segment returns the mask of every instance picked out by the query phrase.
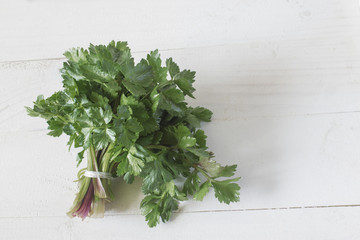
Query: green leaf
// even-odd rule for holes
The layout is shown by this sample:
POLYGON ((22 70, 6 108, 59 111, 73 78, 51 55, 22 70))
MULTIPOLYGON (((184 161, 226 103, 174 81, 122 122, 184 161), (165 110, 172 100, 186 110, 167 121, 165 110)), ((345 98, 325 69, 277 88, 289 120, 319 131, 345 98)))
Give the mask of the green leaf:
MULTIPOLYGON (((185 113, 186 107, 186 103, 183 102, 184 98, 184 97, 183 93, 179 90, 173 87, 167 89, 163 91, 159 94, 158 99, 156 97, 152 97, 158 101, 157 103, 157 107, 164 110, 168 111, 171 115, 178 116, 183 116, 185 113)), ((153 106, 153 110, 154 112, 154 108, 153 106)))
POLYGON ((109 128, 107 128, 103 129, 95 129, 92 137, 94 145, 97 150, 100 150, 106 148, 108 144, 114 141, 115 141, 115 137, 116 133, 111 129, 109 128))
POLYGON ((90 44, 89 50, 90 56, 92 58, 88 58, 88 61, 92 63, 98 63, 104 60, 111 59, 111 55, 106 46, 102 45, 96 45, 90 44))
MULTIPOLYGON (((120 176, 125 175, 123 174, 129 173, 134 176, 138 176, 141 172, 145 164, 143 159, 139 155, 138 151, 134 145, 132 146, 131 146, 128 152, 125 152, 119 155, 115 161, 120 162, 117 168, 117 175, 120 176)), ((130 180, 131 182, 131 176, 126 176, 126 177, 128 181, 130 180)))
POLYGON ((191 114, 195 116, 202 121, 209 122, 211 121, 212 113, 210 110, 202 107, 197 107, 193 109, 192 108, 191 114))
POLYGON ((151 66, 149 66, 146 60, 143 60, 134 67, 130 67, 123 71, 125 78, 123 82, 124 86, 135 96, 139 96, 144 95, 147 93, 146 88, 147 87, 152 83, 153 79, 152 74, 152 70, 151 66))
POLYGON ((115 42, 111 42, 108 46, 107 48, 111 56, 113 61, 118 64, 119 68, 121 72, 125 72, 127 68, 135 66, 134 65, 134 60, 131 56, 130 50, 127 45, 127 42, 117 42, 115 45, 115 42))
POLYGON ((196 142, 199 146, 201 148, 206 148, 206 140, 207 136, 205 134, 203 130, 199 129, 195 132, 194 137, 196 138, 196 142))
POLYGON ((172 174, 166 169, 160 159, 157 159, 157 160, 150 162, 146 164, 142 173, 142 177, 144 178, 143 183, 142 189, 144 194, 150 193, 160 189, 161 185, 168 182, 172 180, 173 178, 172 174))
POLYGON ((117 167, 116 174, 117 176, 121 176, 127 173, 128 173, 128 168, 129 166, 127 158, 128 152, 122 152, 121 154, 114 159, 114 161, 119 163, 117 167))
POLYGON ((145 207, 144 206, 146 212, 145 215, 145 219, 148 223, 149 228, 150 227, 153 227, 157 225, 159 223, 159 219, 160 215, 159 206, 155 204, 152 204, 145 207))
POLYGON ((173 180, 170 181, 165 183, 165 191, 172 197, 174 197, 175 196, 176 188, 175 184, 173 180))
POLYGON ((133 106, 139 104, 139 101, 137 100, 136 99, 134 96, 128 95, 130 96, 125 96, 125 94, 123 94, 121 95, 120 104, 123 105, 127 105, 131 106, 131 105, 133 106))
POLYGON ((119 107, 118 105, 117 111, 117 115, 120 120, 128 120, 126 119, 130 118, 131 114, 131 108, 130 110, 129 106, 124 105, 120 105, 119 107))
POLYGON ((144 87, 148 87, 152 82, 153 81, 152 74, 152 70, 151 66, 149 66, 147 61, 143 59, 133 68, 133 70, 128 72, 125 76, 125 78, 129 80, 133 83, 144 87))
POLYGON ((100 127, 107 124, 112 120, 113 114, 110 106, 108 105, 105 106, 105 111, 103 108, 99 107, 92 107, 84 110, 86 111, 94 126, 99 127, 100 127))
POLYGON ((200 201, 202 201, 205 196, 209 191, 209 189, 211 185, 210 181, 207 181, 202 184, 201 185, 199 189, 193 196, 194 199, 200 201))
POLYGON ((159 104, 161 97, 161 96, 158 92, 156 87, 151 91, 150 95, 151 103, 152 101, 151 109, 153 113, 156 113, 158 109, 159 104))
POLYGON ((162 132, 156 132, 155 131, 154 136, 152 140, 152 144, 159 144, 162 138, 163 134, 162 132))
POLYGON ((149 116, 148 112, 144 103, 137 100, 132 96, 127 97, 123 94, 121 97, 121 105, 124 106, 128 106, 130 111, 130 114, 140 122, 143 126, 145 132, 147 133, 152 132, 152 129, 157 127, 158 124, 155 121, 155 119, 153 119, 149 116), (156 126, 151 126, 151 125, 155 125, 156 126))
POLYGON ((27 113, 28 115, 32 117, 38 117, 40 114, 36 112, 31 108, 26 106, 25 109, 26 107, 27 113))
POLYGON ((168 89, 163 91, 162 93, 168 101, 171 101, 176 104, 181 102, 184 101, 184 97, 183 93, 179 90, 175 88, 170 88, 168 89))
MULTIPOLYGON (((75 62, 68 61, 63 63, 63 68, 59 71, 61 72, 63 77, 66 76, 64 80, 67 80, 72 79, 76 82, 79 83, 80 80, 89 81, 89 79, 86 79, 83 75, 79 67, 79 64, 75 62)), ((71 88, 71 83, 70 86, 71 88)), ((64 82, 63 83, 64 85, 64 82)))
POLYGON ((115 119, 114 122, 115 131, 117 135, 117 137, 116 137, 121 144, 127 148, 130 148, 133 144, 138 138, 140 133, 143 129, 142 125, 136 120, 136 119, 132 118, 131 119, 124 121, 123 121, 119 119, 115 119))
POLYGON ((187 129, 187 127, 183 125, 179 125, 175 130, 175 135, 179 142, 183 137, 187 137, 191 135, 191 133, 189 129, 188 127, 187 129))
POLYGON ((174 81, 178 86, 184 93, 185 94, 193 98, 195 97, 191 94, 195 91, 195 88, 192 87, 192 85, 195 80, 194 81, 195 76, 195 72, 188 70, 184 70, 184 71, 177 73, 174 77, 174 81))
POLYGON ((91 128, 83 128, 81 129, 81 133, 75 140, 75 147, 84 146, 86 149, 90 147, 91 143, 91 139, 92 133, 91 128))
POLYGON ((83 150, 81 151, 77 154, 76 160, 77 162, 77 167, 80 165, 84 157, 84 154, 85 150, 83 150))
POLYGON ((227 180, 221 181, 213 181, 212 184, 213 187, 215 192, 215 197, 218 198, 219 202, 223 202, 227 204, 230 204, 230 202, 235 202, 239 201, 239 192, 240 188, 238 184, 234 183, 235 182, 239 180, 241 178, 236 178, 234 179, 227 180))
POLYGON ((158 199, 156 196, 150 195, 144 198, 141 203, 140 206, 142 213, 145 217, 145 219, 148 223, 149 227, 153 227, 157 225, 159 222, 161 212, 160 205, 157 203, 158 199))
POLYGON ((193 147, 196 143, 196 139, 192 137, 188 136, 186 137, 182 137, 179 142, 178 145, 179 148, 184 149, 188 148, 189 147, 193 147))
MULTIPOLYGON (((121 163, 122 162, 126 161, 127 156, 128 152, 126 151, 124 151, 122 152, 114 158, 114 161, 117 162, 121 163)), ((121 169, 121 171, 122 173, 118 175, 121 175, 125 173, 124 171, 123 173, 121 169)))
POLYGON ((168 69, 170 75, 173 80, 174 76, 180 72, 178 65, 174 62, 173 62, 172 58, 170 58, 166 60, 166 65, 168 69))
POLYGON ((124 181, 128 184, 129 184, 133 183, 134 179, 134 174, 133 176, 130 172, 126 172, 123 177, 124 181))
POLYGON ((198 163, 205 171, 213 177, 215 178, 222 177, 229 177, 234 176, 237 165, 226 166, 224 167, 209 157, 200 157, 200 159, 198 163))
POLYGON ((63 86, 66 92, 69 93, 70 96, 73 97, 77 96, 79 94, 79 90, 78 85, 75 79, 67 74, 63 73, 65 74, 62 74, 63 80, 63 86))
POLYGON ((140 205, 143 214, 150 227, 156 226, 159 222, 160 217, 162 221, 165 222, 169 220, 172 214, 172 212, 178 209, 179 202, 172 196, 167 192, 165 191, 162 195, 161 197, 153 194, 151 194, 145 197, 142 201, 140 205))
POLYGON ((151 53, 147 55, 147 60, 150 66, 152 67, 153 77, 156 82, 161 83, 167 82, 167 78, 166 80, 167 74, 167 68, 165 67, 161 67, 161 61, 160 56, 157 49, 154 51, 150 52, 151 53))
POLYGON ((185 121, 189 123, 193 128, 200 128, 201 120, 194 115, 192 114, 188 111, 187 110, 185 117, 185 121))
POLYGON ((96 106, 105 108, 105 106, 108 106, 109 100, 106 96, 103 96, 95 92, 91 92, 91 94, 89 98, 89 100, 91 100, 94 104, 96 106))
POLYGON ((199 161, 200 166, 207 172, 212 176, 214 177, 218 177, 222 169, 221 165, 212 159, 210 158, 205 157, 201 157, 199 161))
POLYGON ((129 92, 135 96, 141 96, 146 94, 146 92, 145 88, 132 82, 129 80, 126 79, 122 82, 123 84, 129 92))
POLYGON ((135 118, 141 123, 142 123, 149 119, 149 114, 148 116, 147 110, 144 103, 140 102, 133 97, 132 96, 126 97, 123 95, 122 94, 121 101, 121 105, 125 105, 130 107, 131 113, 131 115, 135 118))
POLYGON ((88 52, 82 48, 72 48, 70 49, 64 53, 64 56, 69 60, 75 62, 86 62, 87 60, 88 52))
POLYGON ((110 107, 106 107, 109 105, 106 105, 106 106, 103 117, 104 119, 105 124, 109 124, 113 117, 113 113, 110 107))
POLYGON ((84 64, 79 66, 82 74, 85 78, 89 80, 97 83, 104 84, 113 80, 115 76, 111 74, 110 74, 103 69, 102 70, 101 66, 97 65, 84 64))
POLYGON ((70 136, 76 133, 76 131, 73 125, 71 124, 66 124, 65 126, 64 124, 63 132, 68 135, 70 135, 70 136))
POLYGON ((237 166, 238 165, 228 165, 226 166, 221 168, 221 170, 219 174, 217 175, 220 177, 232 177, 235 173, 237 166))
POLYGON ((129 153, 127 156, 127 157, 129 164, 130 168, 130 172, 135 176, 139 175, 141 171, 144 166, 144 164, 143 160, 129 153))
POLYGON ((142 122, 142 124, 143 128, 144 128, 142 133, 143 135, 147 135, 156 131, 159 130, 159 125, 154 118, 151 117, 146 120, 142 122))
POLYGON ((139 132, 143 130, 143 127, 141 125, 136 119, 133 118, 126 121, 126 128, 130 131, 135 132, 139 132))
POLYGON ((210 157, 209 151, 208 153, 205 148, 197 148, 191 147, 193 148, 187 148, 187 150, 199 157, 201 157, 205 158, 210 157))
POLYGON ((169 220, 172 214, 172 212, 178 209, 179 202, 174 198, 168 194, 166 194, 164 198, 162 200, 160 204, 161 208, 161 211, 160 216, 162 221, 165 222, 169 220))
POLYGON ((56 137, 58 137, 62 134, 64 125, 63 122, 54 119, 50 119, 47 123, 49 124, 48 129, 51 130, 48 134, 48 135, 56 137))
POLYGON ((187 178, 184 183, 183 190, 182 190, 185 194, 189 194, 192 195, 199 190, 200 179, 197 173, 198 173, 195 169, 187 178))
POLYGON ((175 143, 177 142, 177 146, 182 149, 187 149, 187 148, 195 146, 196 142, 196 138, 192 137, 189 128, 183 125, 179 125, 177 128, 171 127, 165 130, 163 140, 168 143, 170 144, 175 143))

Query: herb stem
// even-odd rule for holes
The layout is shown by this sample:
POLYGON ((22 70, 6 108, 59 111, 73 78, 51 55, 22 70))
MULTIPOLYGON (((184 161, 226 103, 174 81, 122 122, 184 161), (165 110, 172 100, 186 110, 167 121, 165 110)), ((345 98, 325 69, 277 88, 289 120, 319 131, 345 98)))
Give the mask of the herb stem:
POLYGON ((144 148, 151 149, 177 149, 177 146, 170 146, 170 147, 162 145, 148 145, 144 148))
POLYGON ((65 119, 65 118, 60 115, 57 114, 56 116, 62 121, 66 124, 70 122, 69 121, 65 119))
POLYGON ((207 174, 204 170, 200 168, 195 165, 194 168, 198 171, 202 173, 210 182, 215 181, 212 177, 207 174))

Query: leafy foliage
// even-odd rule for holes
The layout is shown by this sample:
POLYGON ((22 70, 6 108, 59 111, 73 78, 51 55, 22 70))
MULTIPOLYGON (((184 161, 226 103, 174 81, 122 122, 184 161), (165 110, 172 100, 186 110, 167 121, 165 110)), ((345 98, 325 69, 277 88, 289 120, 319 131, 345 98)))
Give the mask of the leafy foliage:
POLYGON ((143 178, 142 192, 146 195, 140 206, 150 227, 157 225, 160 219, 164 222, 169 220, 173 211, 177 210, 180 202, 191 196, 196 200, 202 200, 212 187, 218 200, 227 204, 239 201, 239 186, 235 183, 239 178, 220 180, 218 178, 233 177, 237 165, 223 166, 213 160, 213 154, 206 149, 206 136, 203 130, 199 129, 201 122, 210 122, 212 115, 211 111, 203 107, 189 107, 185 100, 185 96, 193 97, 195 72, 188 70, 181 70, 171 57, 163 65, 157 50, 150 52, 146 58, 135 64, 126 42, 111 42, 107 45, 90 45, 89 49, 71 49, 64 54, 67 59, 61 70, 63 81, 63 90, 55 93, 46 99, 40 95, 34 103, 33 108, 27 107, 28 115, 47 119, 49 135, 57 137, 64 133, 69 136, 68 147, 82 148, 77 157, 78 164, 82 161, 85 151, 89 150, 95 160, 94 169, 122 177, 127 183, 131 183, 136 175, 143 178))

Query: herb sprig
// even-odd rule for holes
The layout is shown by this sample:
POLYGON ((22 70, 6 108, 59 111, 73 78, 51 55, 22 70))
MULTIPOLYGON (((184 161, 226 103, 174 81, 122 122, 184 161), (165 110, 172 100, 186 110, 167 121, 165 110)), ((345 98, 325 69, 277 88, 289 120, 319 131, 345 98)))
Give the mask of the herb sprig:
POLYGON ((151 52, 136 65, 126 42, 111 42, 107 45, 90 45, 89 49, 74 48, 64 53, 67 59, 61 70, 64 89, 45 99, 41 94, 34 103, 33 108, 26 107, 29 115, 46 119, 48 124, 49 135, 57 137, 64 133, 69 136, 69 149, 73 146, 81 149, 77 156, 78 166, 82 161, 87 151, 87 168, 79 170, 78 177, 80 189, 68 214, 72 217, 103 216, 105 202, 114 198, 111 188, 111 179, 85 176, 86 171, 109 173, 114 177, 122 177, 126 183, 132 183, 136 176, 143 178, 142 191, 145 196, 141 203, 140 207, 150 227, 157 225, 160 219, 164 222, 169 220, 173 211, 178 209, 180 201, 187 200, 189 196, 201 201, 212 186, 218 200, 226 204, 239 201, 239 193, 238 178, 225 179, 233 176, 237 165, 223 166, 213 160, 213 153, 209 151, 206 145, 206 135, 200 128, 200 122, 211 122, 212 111, 202 107, 189 107, 185 101, 185 96, 193 97, 195 72, 188 70, 180 70, 177 64, 170 57, 163 66, 157 50, 151 52))

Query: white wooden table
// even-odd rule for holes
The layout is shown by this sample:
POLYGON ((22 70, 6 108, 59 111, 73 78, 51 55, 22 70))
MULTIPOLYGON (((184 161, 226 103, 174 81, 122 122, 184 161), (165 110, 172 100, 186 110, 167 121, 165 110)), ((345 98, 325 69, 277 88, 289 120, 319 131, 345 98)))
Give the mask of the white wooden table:
POLYGON ((0 202, 0 239, 223 239, 360 239, 360 12, 357 0, 266 0, 198 1, 183 0, 139 1, 19 1, 0 1, 0 202), (24 109, 40 94, 47 96, 61 88, 61 77, 58 71, 64 60, 62 54, 66 49, 76 46, 87 47, 89 43, 107 44, 111 39, 128 41, 137 60, 151 50, 158 48, 163 58, 171 56, 182 67, 197 71, 195 100, 189 100, 192 105, 201 105, 214 110, 214 121, 202 126, 209 137, 209 147, 216 155, 216 159, 223 164, 238 164, 237 176, 241 176, 241 202, 228 205, 218 203, 212 192, 201 202, 190 201, 182 204, 179 212, 175 213, 171 221, 152 229, 148 228, 138 209, 142 197, 139 180, 132 185, 125 185, 119 180, 114 186, 118 200, 109 205, 104 219, 69 219, 65 214, 72 203, 76 188, 75 151, 67 152, 66 137, 52 138, 46 135, 46 125, 43 120, 28 117, 24 109))

